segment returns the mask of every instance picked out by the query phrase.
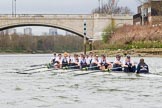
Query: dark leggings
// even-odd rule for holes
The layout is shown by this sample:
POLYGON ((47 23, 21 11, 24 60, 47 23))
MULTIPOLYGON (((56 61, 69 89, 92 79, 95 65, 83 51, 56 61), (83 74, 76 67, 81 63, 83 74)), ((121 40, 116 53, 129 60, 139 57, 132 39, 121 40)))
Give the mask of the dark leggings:
POLYGON ((113 67, 112 71, 122 71, 122 66, 117 64, 114 64, 113 67))
POLYGON ((124 72, 135 72, 136 70, 136 66, 130 67, 132 66, 127 66, 129 67, 124 67, 124 72))

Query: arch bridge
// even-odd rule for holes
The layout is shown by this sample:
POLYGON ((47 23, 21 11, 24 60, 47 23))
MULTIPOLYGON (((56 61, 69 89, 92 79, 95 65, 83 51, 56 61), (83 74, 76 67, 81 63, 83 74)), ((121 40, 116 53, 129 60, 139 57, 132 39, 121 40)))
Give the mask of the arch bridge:
POLYGON ((111 24, 112 17, 115 21, 116 25, 129 24, 133 25, 133 16, 127 15, 110 15, 92 14, 19 14, 12 16, 14 15, 6 14, 0 14, 0 31, 2 30, 9 29, 14 27, 29 26, 41 26, 52 27, 62 29, 73 33, 78 35, 79 36, 83 37, 84 35, 84 22, 86 19, 87 29, 87 39, 100 40, 102 39, 101 34, 105 27, 109 24, 111 24))

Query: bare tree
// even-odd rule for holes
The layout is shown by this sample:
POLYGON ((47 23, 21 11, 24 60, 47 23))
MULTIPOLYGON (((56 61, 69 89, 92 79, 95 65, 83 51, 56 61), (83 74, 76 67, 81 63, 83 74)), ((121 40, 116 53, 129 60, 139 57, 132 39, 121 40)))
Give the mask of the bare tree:
POLYGON ((132 14, 131 10, 127 7, 119 7, 118 4, 119 0, 108 0, 104 3, 103 4, 101 8, 99 7, 93 10, 92 12, 94 13, 109 14, 132 14))
POLYGON ((107 3, 104 4, 102 8, 103 12, 103 13, 110 14, 114 13, 114 12, 117 8, 118 4, 118 0, 117 1, 113 0, 108 0, 107 3))
POLYGON ((139 3, 141 4, 152 1, 150 0, 135 0, 139 3))

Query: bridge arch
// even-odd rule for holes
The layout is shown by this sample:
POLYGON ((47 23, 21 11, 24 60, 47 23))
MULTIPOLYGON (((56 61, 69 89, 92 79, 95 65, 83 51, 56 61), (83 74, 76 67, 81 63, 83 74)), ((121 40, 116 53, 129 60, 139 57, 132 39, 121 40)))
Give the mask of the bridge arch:
MULTIPOLYGON (((83 38, 84 38, 84 37, 83 33, 80 33, 80 32, 69 27, 67 27, 60 25, 47 24, 37 23, 23 23, 19 24, 12 24, 4 26, 0 28, 0 31, 13 28, 18 27, 31 26, 36 26, 49 27, 56 28, 70 32, 75 34, 83 38)), ((89 40, 89 38, 87 35, 86 39, 89 40)))

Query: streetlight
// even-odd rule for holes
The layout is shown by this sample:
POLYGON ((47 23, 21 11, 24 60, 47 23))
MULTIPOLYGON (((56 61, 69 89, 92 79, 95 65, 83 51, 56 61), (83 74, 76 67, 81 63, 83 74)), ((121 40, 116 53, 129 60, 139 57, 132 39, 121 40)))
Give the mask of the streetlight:
POLYGON ((98 0, 99 4, 99 15, 100 13, 100 9, 101 11, 100 6, 100 0, 98 0))
POLYGON ((15 18, 16 16, 16 0, 15 1, 15 18))
POLYGON ((103 0, 101 0, 101 12, 103 15, 103 0))
POLYGON ((14 14, 14 0, 12 0, 12 17, 14 14))
POLYGON ((142 21, 142 25, 144 25, 144 2, 145 4, 144 0, 139 0, 139 1, 141 4, 141 13, 142 21))
POLYGON ((95 40, 94 38, 90 38, 89 41, 90 48, 91 52, 93 49, 94 51, 93 44, 95 40))
POLYGON ((142 22, 142 25, 144 25, 144 4, 143 2, 141 9, 142 22))

